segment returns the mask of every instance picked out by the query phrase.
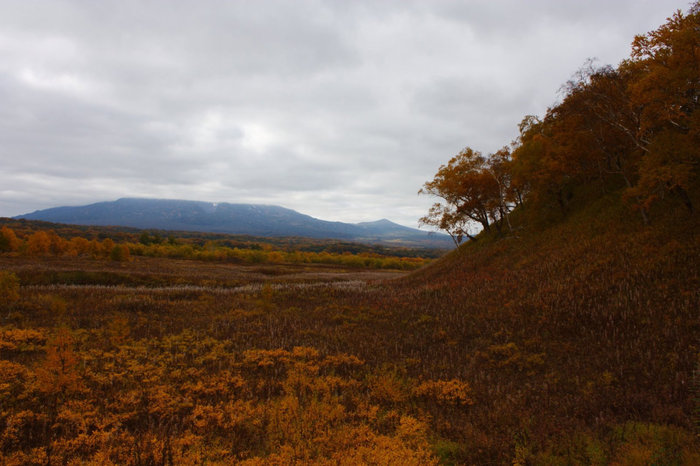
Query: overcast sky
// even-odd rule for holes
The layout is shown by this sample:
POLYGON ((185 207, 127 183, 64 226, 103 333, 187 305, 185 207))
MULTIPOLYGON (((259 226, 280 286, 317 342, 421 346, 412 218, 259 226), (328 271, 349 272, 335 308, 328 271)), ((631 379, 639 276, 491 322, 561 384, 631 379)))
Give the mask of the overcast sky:
POLYGON ((282 205, 322 219, 355 222, 385 218, 413 227, 434 200, 416 193, 439 167, 466 146, 489 154, 516 138, 518 122, 527 114, 541 115, 558 97, 558 89, 590 56, 613 66, 628 56, 633 35, 657 28, 677 9, 688 10, 686 0, 479 0, 445 1, 428 0, 146 1, 62 1, 0 0, 0 216, 11 216, 58 205, 77 205, 126 197, 148 197, 282 205))

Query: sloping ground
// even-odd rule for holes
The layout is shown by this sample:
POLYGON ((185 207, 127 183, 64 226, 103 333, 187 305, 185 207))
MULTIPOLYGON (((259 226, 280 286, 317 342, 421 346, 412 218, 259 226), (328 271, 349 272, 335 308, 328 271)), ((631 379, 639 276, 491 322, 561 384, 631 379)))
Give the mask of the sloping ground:
POLYGON ((402 342, 422 348, 422 369, 428 377, 448 374, 471 382, 476 403, 464 417, 439 433, 462 444, 470 461, 503 460, 498 449, 509 449, 517 461, 549 462, 557 459, 595 463, 594 449, 610 462, 610 444, 625 437, 624 429, 660 429, 666 432, 626 447, 638 465, 665 451, 657 464, 675 464, 675 460, 692 463, 698 458, 685 456, 679 443, 659 448, 660 437, 692 440, 698 420, 698 383, 697 376, 700 294, 700 240, 697 217, 681 211, 658 213, 651 227, 644 228, 613 196, 593 204, 564 221, 539 231, 534 229, 519 231, 519 236, 497 240, 486 238, 467 245, 397 284, 408 310, 426 323, 421 333, 402 342))

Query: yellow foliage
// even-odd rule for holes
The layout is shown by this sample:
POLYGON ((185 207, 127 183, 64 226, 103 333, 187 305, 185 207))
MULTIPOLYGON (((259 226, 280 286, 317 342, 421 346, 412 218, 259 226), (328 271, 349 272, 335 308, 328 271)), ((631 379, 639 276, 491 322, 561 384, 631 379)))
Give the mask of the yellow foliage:
POLYGON ((9 351, 34 351, 41 347, 46 341, 46 337, 42 330, 34 329, 21 329, 11 327, 7 328, 0 328, 0 351, 4 350, 9 351))
POLYGON ((75 255, 81 256, 89 253, 90 249, 90 242, 86 239, 82 237, 73 237, 70 241, 69 250, 75 255))
POLYGON ((70 330, 64 327, 60 327, 49 341, 46 350, 46 359, 36 371, 37 381, 39 390, 43 392, 53 394, 74 391, 79 387, 79 375, 77 372, 77 357, 73 350, 73 346, 74 340, 70 330))
POLYGON ((109 323, 107 329, 107 333, 109 340, 112 345, 117 346, 126 342, 130 334, 130 327, 128 319, 120 316, 112 319, 109 323))
POLYGON ((28 238, 27 243, 27 254, 34 256, 41 255, 45 255, 50 252, 51 244, 51 239, 48 233, 40 230, 34 233, 28 238))
POLYGON ((387 373, 385 374, 381 374, 373 377, 370 382, 371 393, 373 398, 381 402, 392 404, 404 402, 409 397, 403 383, 395 373, 387 373))
POLYGON ((432 400, 440 404, 457 405, 470 405, 474 403, 471 397, 471 388, 468 383, 457 379, 452 379, 447 381, 437 380, 439 381, 425 381, 421 383, 413 389, 413 394, 418 397, 432 400))
POLYGON ((114 241, 110 238, 105 238, 100 245, 99 250, 99 254, 104 257, 109 257, 109 256, 112 252, 114 249, 115 245, 114 241))
POLYGON ((412 444, 419 445, 425 442, 428 429, 427 425, 423 422, 416 419, 410 416, 401 416, 401 417, 397 431, 397 436, 407 443, 412 444))
POLYGON ((0 405, 6 406, 10 406, 14 400, 13 399, 21 388, 27 376, 27 371, 24 366, 16 363, 0 359, 0 405))
POLYGON ((0 252, 13 252, 18 250, 20 246, 21 242, 16 236, 14 231, 6 226, 3 226, 0 230, 0 252))

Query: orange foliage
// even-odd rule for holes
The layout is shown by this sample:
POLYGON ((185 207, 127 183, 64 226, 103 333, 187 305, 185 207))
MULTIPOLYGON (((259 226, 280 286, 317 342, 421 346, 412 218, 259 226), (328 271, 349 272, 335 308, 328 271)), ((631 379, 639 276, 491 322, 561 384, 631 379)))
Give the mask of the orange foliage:
POLYGON ((37 231, 30 236, 27 240, 27 253, 30 255, 45 255, 49 253, 51 248, 51 238, 47 232, 43 231, 37 231))
POLYGON ((468 383, 455 379, 447 381, 425 381, 416 386, 413 390, 415 396, 427 399, 432 400, 439 404, 456 405, 470 405, 474 403, 471 397, 471 388, 468 383))
POLYGON ((70 331, 64 327, 59 327, 54 335, 49 339, 46 349, 46 358, 41 366, 37 368, 36 373, 38 388, 40 391, 51 394, 65 394, 76 390, 79 386, 79 382, 80 378, 77 369, 78 359, 73 350, 74 339, 70 331))
POLYGON ((14 231, 6 226, 3 226, 0 230, 0 252, 13 252, 18 250, 20 245, 20 241, 17 237, 14 231))
POLYGON ((679 11, 657 30, 635 37, 631 57, 616 68, 609 66, 594 68, 590 63, 564 86, 566 93, 563 101, 549 108, 543 119, 527 115, 520 125, 520 138, 512 144, 512 158, 508 148, 486 157, 468 147, 440 168, 432 181, 426 182, 421 192, 442 198, 444 203, 435 204, 421 221, 447 231, 459 240, 475 223, 488 232, 493 224, 500 228, 505 222, 512 231, 508 212, 523 201, 530 217, 545 216, 552 210, 568 215, 580 196, 579 205, 612 190, 622 192, 640 214, 644 225, 650 222, 650 208, 664 200, 679 202, 692 214, 698 201, 698 165, 700 161, 700 115, 697 111, 699 103, 700 73, 698 51, 700 47, 700 8, 697 1, 686 16, 679 11))

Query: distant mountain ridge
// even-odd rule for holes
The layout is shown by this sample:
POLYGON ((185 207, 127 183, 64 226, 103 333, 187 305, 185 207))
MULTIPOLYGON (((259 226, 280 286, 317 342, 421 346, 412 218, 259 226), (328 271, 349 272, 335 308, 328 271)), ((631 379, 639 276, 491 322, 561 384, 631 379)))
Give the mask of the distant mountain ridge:
POLYGON ((18 219, 39 220, 57 223, 103 226, 119 226, 148 229, 237 234, 257 236, 297 236, 313 238, 323 238, 402 246, 449 248, 452 243, 446 235, 434 234, 396 224, 386 219, 354 224, 321 220, 283 207, 271 205, 218 203, 197 201, 162 199, 122 198, 115 201, 102 202, 81 206, 59 207, 42 210, 14 217, 18 219))

